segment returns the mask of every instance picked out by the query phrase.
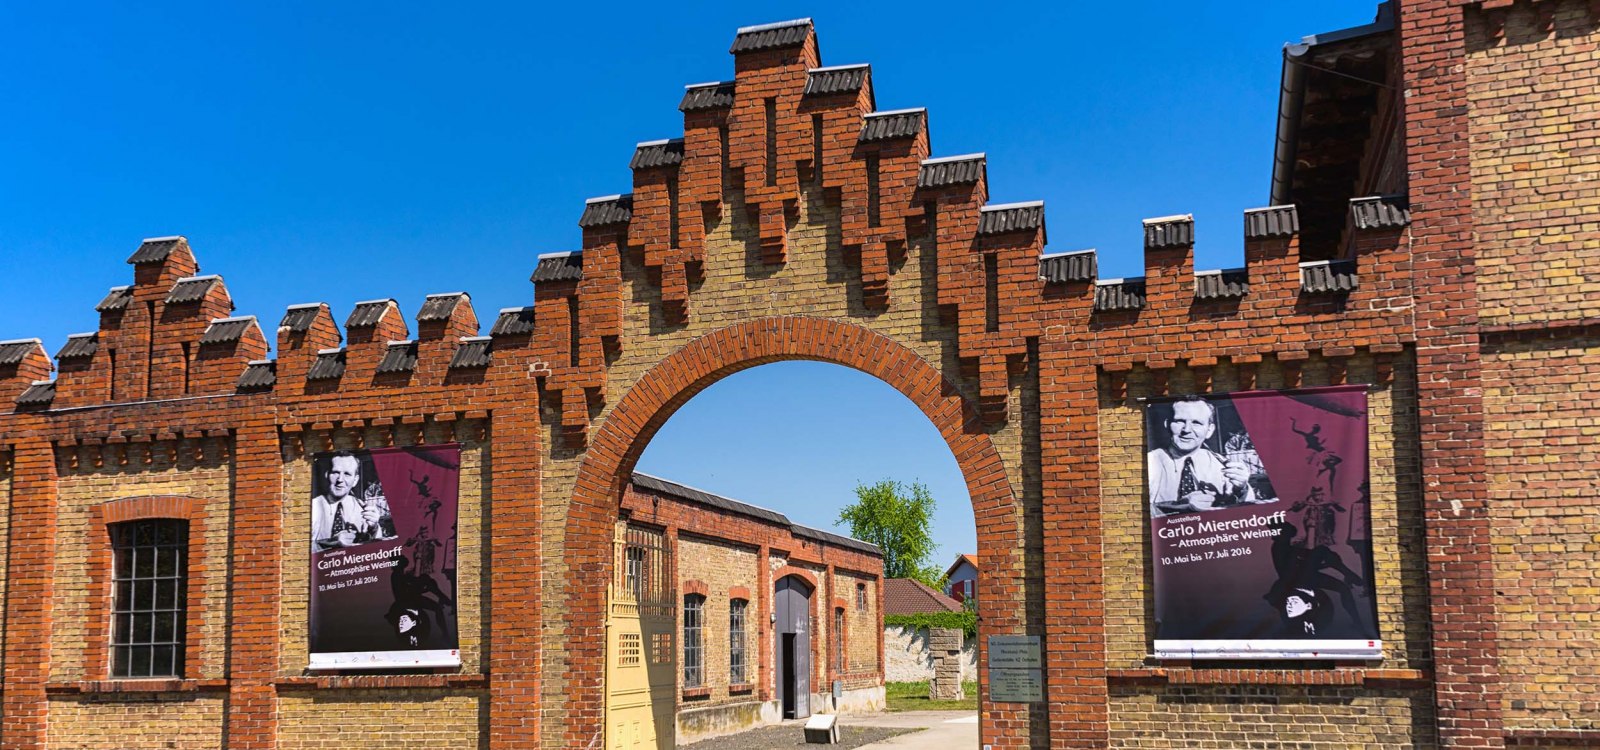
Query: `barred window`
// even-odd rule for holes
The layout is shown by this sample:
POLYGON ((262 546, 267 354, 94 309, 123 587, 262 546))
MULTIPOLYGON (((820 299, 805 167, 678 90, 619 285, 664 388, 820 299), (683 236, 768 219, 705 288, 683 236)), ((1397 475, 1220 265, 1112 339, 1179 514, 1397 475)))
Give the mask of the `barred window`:
POLYGON ((865 583, 856 583, 856 605, 857 611, 866 611, 867 607, 867 587, 865 583))
POLYGON ((644 570, 645 550, 639 547, 630 546, 625 549, 625 581, 626 589, 633 597, 636 603, 642 603, 643 599, 644 570))
POLYGON ((845 612, 843 608, 835 608, 833 622, 833 673, 838 674, 844 671, 845 612))
POLYGON ((748 602, 743 599, 732 599, 730 603, 729 630, 729 664, 730 684, 738 685, 746 683, 746 613, 748 602))
POLYGON ((184 659, 185 585, 186 581, 187 521, 172 519, 148 519, 115 524, 110 527, 113 555, 112 678, 181 677, 184 659))
POLYGON ((684 685, 687 689, 704 685, 704 671, 702 630, 705 596, 696 594, 687 596, 684 601, 683 620, 684 685))

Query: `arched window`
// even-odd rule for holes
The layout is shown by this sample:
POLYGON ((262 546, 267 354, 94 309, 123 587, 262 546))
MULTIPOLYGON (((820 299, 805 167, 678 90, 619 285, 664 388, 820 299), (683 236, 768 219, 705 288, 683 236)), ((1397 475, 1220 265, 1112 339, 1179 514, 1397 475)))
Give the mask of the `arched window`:
POLYGON ((176 519, 153 518, 116 523, 109 527, 112 543, 112 608, 111 677, 118 678, 183 677, 187 572, 186 568, 188 521, 176 519))
POLYGON ((683 683, 685 688, 692 688, 704 685, 704 655, 703 632, 705 596, 697 594, 685 596, 683 614, 683 683))
POLYGON ((732 599, 730 603, 729 618, 729 680, 731 685, 739 685, 747 682, 746 667, 746 616, 748 601, 743 599, 732 599))

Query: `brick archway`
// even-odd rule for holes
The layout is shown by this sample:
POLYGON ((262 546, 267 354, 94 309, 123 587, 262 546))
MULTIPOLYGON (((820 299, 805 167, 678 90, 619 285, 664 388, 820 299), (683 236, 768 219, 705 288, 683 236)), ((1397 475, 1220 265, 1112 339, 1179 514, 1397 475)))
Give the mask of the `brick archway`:
MULTIPOLYGON (((983 427, 978 410, 938 368, 887 336, 847 322, 798 316, 758 318, 707 333, 656 364, 624 395, 596 433, 582 461, 569 510, 564 544, 573 573, 566 583, 566 641, 570 657, 567 687, 568 736, 588 740, 604 736, 604 613, 606 584, 612 573, 611 538, 626 480, 653 435, 685 402, 715 382, 735 372, 778 361, 815 360, 847 366, 880 378, 911 400, 938 429, 961 467, 973 504, 979 548, 991 571, 1012 571, 1021 552, 1016 543, 1016 501, 1001 458, 983 427)), ((1011 627, 1010 616, 979 610, 985 629, 999 630, 1011 627)), ((1007 592, 1017 583, 986 574, 981 585, 988 591, 1007 592)), ((1005 729, 984 727, 985 742, 993 741, 1005 729)), ((1002 600, 1004 593, 984 601, 1002 600)))

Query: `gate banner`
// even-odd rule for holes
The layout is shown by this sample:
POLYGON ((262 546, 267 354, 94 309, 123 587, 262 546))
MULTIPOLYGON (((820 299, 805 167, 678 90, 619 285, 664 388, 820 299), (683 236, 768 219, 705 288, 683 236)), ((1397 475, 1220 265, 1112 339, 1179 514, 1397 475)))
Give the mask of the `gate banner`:
POLYGON ((319 453, 313 457, 309 639, 310 669, 454 667, 460 665, 456 612, 456 534, 460 456, 460 444, 319 453))
POLYGON ((1145 405, 1146 472, 1157 627, 1154 648, 1157 658, 1270 658, 1293 659, 1376 658, 1381 656, 1374 591, 1367 455, 1366 386, 1339 386, 1288 391, 1253 391, 1219 396, 1153 400, 1145 405))

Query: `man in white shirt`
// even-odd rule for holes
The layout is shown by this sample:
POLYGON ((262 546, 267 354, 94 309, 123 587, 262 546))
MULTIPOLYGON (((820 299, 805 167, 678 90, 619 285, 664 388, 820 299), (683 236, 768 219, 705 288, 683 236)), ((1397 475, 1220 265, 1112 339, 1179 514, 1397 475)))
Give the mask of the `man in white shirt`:
POLYGON ((331 457, 327 474, 328 494, 313 499, 312 517, 313 529, 312 537, 314 552, 350 546, 386 536, 381 523, 388 514, 386 507, 381 507, 379 502, 364 504, 353 495, 361 480, 360 459, 347 452, 340 452, 331 457))
POLYGON ((1175 402, 1172 406, 1172 414, 1165 422, 1167 446, 1150 451, 1147 456, 1147 471, 1153 515, 1158 516, 1206 510, 1253 501, 1253 491, 1249 483, 1250 469, 1241 461, 1230 461, 1203 446, 1216 430, 1215 406, 1203 399, 1193 398, 1175 402))

